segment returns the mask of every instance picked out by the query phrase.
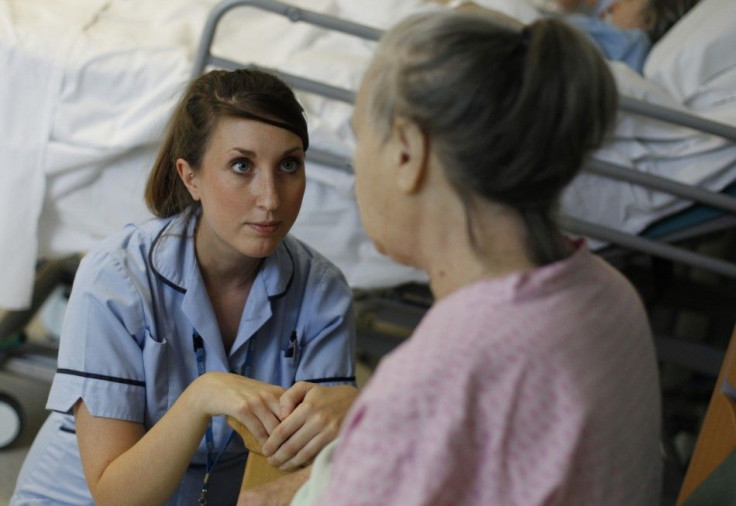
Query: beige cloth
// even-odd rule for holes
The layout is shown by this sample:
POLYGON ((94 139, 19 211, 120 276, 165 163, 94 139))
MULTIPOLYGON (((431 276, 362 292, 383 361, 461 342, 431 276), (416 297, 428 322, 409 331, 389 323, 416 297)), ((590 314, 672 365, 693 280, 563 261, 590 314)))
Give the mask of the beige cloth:
POLYGON ((339 440, 338 438, 323 448, 316 458, 312 466, 310 477, 297 492, 290 504, 292 506, 317 506, 317 500, 325 488, 328 482, 333 459, 333 455, 339 440))

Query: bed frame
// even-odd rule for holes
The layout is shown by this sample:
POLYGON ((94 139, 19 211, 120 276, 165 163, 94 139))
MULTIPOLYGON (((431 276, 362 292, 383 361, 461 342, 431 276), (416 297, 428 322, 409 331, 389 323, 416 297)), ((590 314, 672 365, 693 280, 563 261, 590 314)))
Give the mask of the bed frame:
MULTIPOLYGON (((198 76, 209 66, 234 70, 245 66, 256 67, 218 57, 210 52, 218 23, 227 12, 237 7, 250 6, 279 14, 294 22, 306 22, 317 26, 362 38, 377 41, 382 34, 380 30, 304 9, 274 0, 226 0, 213 9, 205 26, 196 55, 192 76, 198 76)), ((583 235, 634 250, 701 268, 736 279, 736 264, 713 258, 670 245, 673 239, 654 240, 622 232, 580 219, 568 216, 560 216, 560 222, 563 228, 573 234, 583 235)), ((674 195, 689 201, 704 204, 736 215, 736 198, 726 195, 690 186, 657 176, 631 170, 627 167, 591 158, 583 169, 592 174, 627 182, 674 195)), ((736 128, 673 109, 622 96, 619 100, 619 110, 717 135, 736 142, 736 128)), ((258 67, 277 75, 296 89, 351 104, 355 102, 355 92, 284 72, 278 69, 258 67)), ((310 160, 346 171, 352 171, 352 160, 315 148, 307 154, 310 160)), ((680 239, 682 234, 673 238, 680 239)))
MULTIPOLYGON (((615 246, 602 251, 601 255, 614 263, 619 257, 633 252, 703 270, 736 280, 736 263, 700 253, 675 244, 715 232, 721 232, 736 225, 736 197, 694 187, 661 177, 632 170, 627 167, 592 158, 586 164, 583 170, 596 175, 630 183, 654 190, 668 193, 694 203, 714 208, 724 215, 720 219, 656 238, 623 232, 575 217, 562 215, 559 219, 561 227, 569 233, 600 240, 615 246)), ((365 345, 370 351, 382 354, 389 350, 408 334, 431 302, 431 295, 414 285, 401 288, 398 296, 395 291, 356 292, 356 302, 365 345)), ((380 39, 380 30, 304 9, 274 0, 226 0, 213 9, 203 31, 193 70, 193 76, 200 75, 208 66, 230 69, 251 66, 220 58, 210 52, 218 22, 231 9, 246 6, 267 10, 285 17, 294 22, 303 22, 373 41, 380 39)), ((736 143, 736 128, 691 114, 621 95, 619 107, 622 111, 716 135, 736 143)), ((679 342, 665 336, 658 336, 658 348, 661 356, 703 372, 717 373, 723 355, 722 351, 679 342)), ((258 67, 278 75, 296 89, 351 104, 355 101, 355 92, 290 74, 277 69, 258 67)), ((352 171, 351 159, 313 148, 308 153, 308 159, 346 171, 352 171)))

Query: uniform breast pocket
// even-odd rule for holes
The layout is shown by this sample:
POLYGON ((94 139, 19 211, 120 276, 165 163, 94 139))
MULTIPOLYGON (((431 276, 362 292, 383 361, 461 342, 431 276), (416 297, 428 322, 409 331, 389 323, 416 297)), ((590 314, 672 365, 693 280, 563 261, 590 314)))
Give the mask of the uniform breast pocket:
POLYGON ((145 345, 143 349, 143 372, 146 384, 146 425, 150 426, 162 417, 179 394, 171 391, 170 385, 171 381, 169 363, 171 347, 164 336, 154 336, 146 329, 145 334, 145 345))
POLYGON ((286 344, 282 349, 280 355, 281 368, 280 375, 280 383, 283 385, 292 385, 296 379, 296 372, 298 367, 301 351, 301 347, 299 341, 298 336, 296 331, 292 331, 286 344))

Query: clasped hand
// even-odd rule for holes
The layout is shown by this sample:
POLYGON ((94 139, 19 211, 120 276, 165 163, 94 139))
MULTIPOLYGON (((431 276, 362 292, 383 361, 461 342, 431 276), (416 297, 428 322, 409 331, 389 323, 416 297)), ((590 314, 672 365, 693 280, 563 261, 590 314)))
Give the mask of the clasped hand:
POLYGON ((340 425, 358 392, 357 388, 348 385, 322 386, 305 382, 298 382, 282 394, 279 400, 279 417, 281 421, 262 446, 263 453, 268 459, 269 463, 285 471, 292 471, 309 464, 322 448, 337 437, 340 425))
POLYGON ((271 464, 285 471, 292 471, 309 464, 319 451, 338 435, 340 425, 358 392, 357 388, 347 385, 325 386, 304 382, 298 382, 288 389, 227 373, 208 373, 209 402, 217 403, 209 409, 210 416, 224 414, 232 416, 245 426, 261 443, 263 452, 271 464))

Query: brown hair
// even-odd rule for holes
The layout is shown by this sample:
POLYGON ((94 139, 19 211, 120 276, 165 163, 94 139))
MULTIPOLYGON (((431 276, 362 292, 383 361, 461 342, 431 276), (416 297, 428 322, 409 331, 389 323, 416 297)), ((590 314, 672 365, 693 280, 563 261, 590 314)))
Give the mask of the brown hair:
POLYGON ((645 18, 648 22, 649 27, 647 33, 652 43, 656 43, 659 40, 691 9, 697 4, 699 0, 651 0, 644 12, 645 18))
POLYGON ((562 189, 575 177, 589 152, 601 144, 615 116, 617 101, 615 82, 599 51, 583 36, 559 19, 544 19, 526 27, 511 19, 495 15, 477 15, 446 11, 415 15, 398 24, 381 40, 375 59, 368 72, 372 85, 369 89, 369 107, 386 136, 394 118, 400 116, 411 119, 427 134, 448 178, 466 204, 467 223, 471 239, 476 244, 472 219, 474 200, 479 198, 502 203, 518 211, 527 227, 529 249, 538 265, 560 259, 565 251, 560 234, 551 215, 562 189))
POLYGON ((195 203, 176 172, 176 159, 185 159, 194 170, 198 170, 210 139, 220 117, 229 116, 253 119, 275 125, 292 131, 300 137, 306 152, 309 142, 306 122, 302 108, 296 99, 292 90, 280 79, 269 73, 252 69, 241 69, 233 71, 215 70, 201 76, 191 82, 172 114, 164 139, 148 179, 145 191, 145 201, 150 210, 158 217, 169 217, 186 209, 195 203))

